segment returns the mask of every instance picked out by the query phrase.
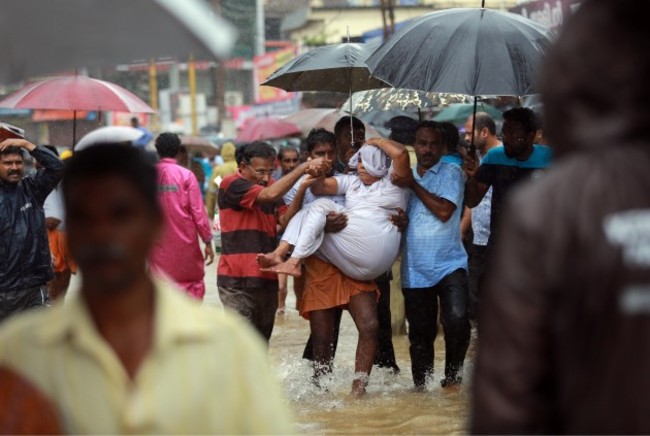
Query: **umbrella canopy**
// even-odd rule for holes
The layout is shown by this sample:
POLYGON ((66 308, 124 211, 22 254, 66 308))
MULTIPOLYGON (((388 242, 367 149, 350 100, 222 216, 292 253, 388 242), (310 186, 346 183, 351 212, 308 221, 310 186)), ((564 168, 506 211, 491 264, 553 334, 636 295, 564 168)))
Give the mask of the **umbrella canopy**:
POLYGON ((109 126, 96 129, 88 133, 81 138, 74 148, 76 152, 100 143, 110 142, 111 143, 131 143, 141 137, 143 132, 135 128, 126 126, 109 126))
MULTIPOLYGON (((433 119, 434 121, 443 122, 450 122, 456 124, 464 124, 467 118, 473 114, 474 104, 472 103, 454 103, 456 104, 451 104, 436 115, 433 119)), ((480 102, 477 105, 477 112, 487 112, 493 119, 498 120, 502 119, 502 113, 498 109, 491 105, 480 102)))
POLYGON ((53 1, 31 0, 3 0, 0 18, 0 84, 15 83, 33 76, 71 70, 76 68, 109 65, 134 61, 147 61, 152 58, 165 57, 176 57, 187 58, 192 52, 195 58, 207 60, 226 57, 234 44, 236 36, 232 26, 214 14, 205 2, 200 0, 59 0, 53 1))
POLYGON ((301 131, 299 127, 292 123, 284 119, 273 117, 261 117, 259 118, 248 118, 243 124, 237 137, 238 141, 250 142, 260 140, 262 141, 267 140, 301 135, 301 131))
POLYGON ((185 145, 189 152, 202 152, 208 154, 212 156, 217 154, 219 151, 219 147, 211 141, 205 138, 197 136, 185 135, 180 135, 181 145, 185 145))
POLYGON ((154 113, 153 109, 138 97, 129 91, 113 83, 87 77, 74 75, 58 77, 40 81, 26 85, 0 102, 0 107, 21 109, 40 109, 106 111, 107 110, 134 113, 154 113))
POLYGON ((351 102, 348 100, 341 106, 348 107, 352 104, 355 109, 355 113, 363 113, 377 111, 381 111, 400 110, 404 111, 438 107, 457 102, 464 102, 468 101, 468 97, 462 94, 446 94, 407 89, 385 88, 355 92, 351 98, 351 102))
POLYGON ((371 44, 355 43, 341 43, 322 46, 309 51, 293 59, 272 74, 262 85, 276 87, 288 91, 315 91, 346 92, 385 87, 389 86, 384 82, 371 76, 365 61, 378 46, 376 43, 371 44))
POLYGON ((475 96, 479 95, 520 96, 533 93, 533 82, 544 53, 552 42, 552 34, 544 26, 517 14, 482 8, 456 8, 426 14, 412 20, 388 39, 368 58, 367 63, 372 74, 397 88, 419 89, 424 91, 463 94, 475 96))
MULTIPOLYGON (((302 132, 302 136, 307 136, 312 129, 317 128, 323 128, 334 133, 334 127, 337 121, 342 117, 350 115, 340 109, 324 108, 310 108, 304 109, 293 114, 284 117, 283 119, 292 123, 298 126, 302 132)), ((375 128, 366 122, 363 122, 366 130, 366 139, 374 137, 378 137, 382 136, 375 128)))

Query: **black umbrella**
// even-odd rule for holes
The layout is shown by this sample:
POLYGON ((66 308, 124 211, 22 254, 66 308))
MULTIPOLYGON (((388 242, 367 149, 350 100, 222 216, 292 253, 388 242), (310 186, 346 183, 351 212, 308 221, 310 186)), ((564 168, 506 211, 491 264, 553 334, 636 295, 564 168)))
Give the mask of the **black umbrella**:
POLYGON ((277 70, 261 85, 266 86, 271 86, 288 91, 317 91, 340 92, 352 92, 369 89, 385 87, 389 85, 377 78, 372 77, 365 62, 372 52, 377 48, 379 44, 347 43, 326 45, 316 48, 296 57, 277 70))
POLYGON ((463 94, 474 96, 488 95, 521 96, 533 93, 534 79, 545 52, 552 43, 552 33, 543 26, 522 16, 506 12, 482 8, 456 8, 429 13, 414 19, 384 42, 366 61, 372 74, 397 88, 419 89, 424 91, 463 94))

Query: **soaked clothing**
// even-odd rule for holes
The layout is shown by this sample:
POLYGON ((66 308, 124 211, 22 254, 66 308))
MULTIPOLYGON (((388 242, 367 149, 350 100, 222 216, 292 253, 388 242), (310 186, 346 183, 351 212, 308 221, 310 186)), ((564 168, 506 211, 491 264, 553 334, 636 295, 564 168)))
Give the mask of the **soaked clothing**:
POLYGON ((277 274, 261 271, 256 261, 257 253, 267 253, 273 251, 277 245, 277 216, 287 210, 282 200, 275 203, 255 204, 258 195, 266 187, 249 182, 238 173, 225 178, 220 185, 218 199, 219 212, 221 227, 222 251, 219 261, 217 273, 217 282, 219 286, 228 286, 242 288, 265 288, 274 285, 277 293, 277 274))
POLYGON ((335 176, 338 188, 337 195, 346 195, 346 208, 340 206, 327 198, 319 198, 300 210, 292 219, 286 229, 282 239, 295 246, 292 256, 302 259, 309 256, 317 251, 319 256, 337 266, 345 275, 358 280, 371 280, 388 271, 399 253, 401 238, 401 234, 388 218, 398 207, 405 208, 408 191, 391 183, 389 172, 385 177, 369 186, 364 185, 357 175, 343 175, 335 176), (347 226, 338 233, 324 233, 327 212, 346 213, 348 217, 347 226))
POLYGON ((468 303, 467 280, 466 270, 458 269, 446 277, 434 286, 426 288, 404 288, 405 313, 409 324, 408 337, 413 381, 416 386, 424 386, 428 377, 434 373, 434 344, 437 334, 438 306, 438 298, 440 301, 440 318, 444 332, 446 356, 444 376, 451 381, 459 381, 462 377, 463 364, 470 338, 470 327, 467 311, 468 303))
POLYGON ((372 281, 363 281, 355 280, 342 274, 335 266, 318 258, 314 255, 305 260, 305 286, 300 303, 299 312, 305 319, 309 319, 309 312, 315 310, 320 310, 346 306, 350 301, 351 297, 362 292, 379 292, 376 284, 372 281))
POLYGON ((549 147, 541 145, 535 145, 532 153, 526 161, 520 161, 506 156, 503 145, 490 149, 483 158, 480 166, 476 175, 476 180, 480 183, 491 186, 493 190, 491 201, 490 230, 490 245, 495 238, 495 233, 501 214, 501 209, 505 196, 509 190, 522 181, 541 177, 542 173, 550 164, 552 153, 549 147))
POLYGON ((21 309, 20 302, 39 301, 40 294, 35 290, 53 278, 52 264, 43 208, 46 198, 57 185, 62 177, 64 168, 63 163, 50 151, 42 147, 38 147, 30 153, 44 168, 31 175, 26 176, 17 184, 0 183, 0 312, 0 320, 12 313, 21 309), (30 290, 34 295, 23 295, 30 290))
POLYGON ((481 335, 474 375, 471 433, 630 434, 649 434, 650 429, 650 278, 650 152, 647 147, 615 144, 568 158, 547 172, 542 179, 515 191, 503 217, 502 234, 497 247, 493 273, 488 272, 487 285, 479 312, 481 335))
POLYGON ((168 277, 183 288, 191 296, 198 299, 202 299, 205 293, 204 274, 204 258, 199 242, 199 237, 205 244, 210 244, 212 240, 212 233, 202 199, 198 183, 192 172, 177 164, 176 159, 164 158, 157 164, 157 181, 159 189, 159 199, 163 213, 164 223, 162 235, 152 248, 149 260, 149 266, 154 273, 168 277))
POLYGON ((50 302, 46 285, 37 286, 23 289, 16 289, 0 293, 0 322, 14 314, 26 310, 47 306, 50 302))

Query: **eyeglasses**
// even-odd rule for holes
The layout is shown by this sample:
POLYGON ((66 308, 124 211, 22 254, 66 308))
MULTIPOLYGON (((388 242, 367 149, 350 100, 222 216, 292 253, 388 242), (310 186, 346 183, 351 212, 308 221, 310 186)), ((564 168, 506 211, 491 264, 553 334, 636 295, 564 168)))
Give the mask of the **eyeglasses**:
POLYGON ((269 170, 257 169, 253 168, 250 164, 246 164, 248 168, 249 168, 254 172, 260 177, 264 177, 266 175, 271 175, 273 172, 273 170, 269 170))

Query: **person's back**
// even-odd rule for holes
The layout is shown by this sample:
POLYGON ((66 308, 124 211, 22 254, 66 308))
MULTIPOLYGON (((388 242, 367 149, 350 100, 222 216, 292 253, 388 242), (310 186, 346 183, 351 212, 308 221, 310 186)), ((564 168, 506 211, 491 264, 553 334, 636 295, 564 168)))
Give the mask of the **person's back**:
POLYGON ((203 256, 198 242, 199 238, 206 244, 206 258, 211 250, 212 234, 196 179, 191 171, 179 165, 172 157, 180 143, 176 135, 163 133, 155 140, 161 159, 156 166, 159 191, 159 200, 164 213, 164 221, 163 234, 151 250, 150 267, 154 272, 168 276, 184 288, 194 297, 201 299, 205 293, 203 256))
POLYGON ((475 367, 471 433, 650 434, 650 379, 647 375, 650 362, 650 308, 648 296, 650 237, 650 151, 647 130, 647 100, 650 96, 647 78, 650 73, 650 59, 646 46, 650 33, 644 17, 634 9, 635 1, 586 0, 564 28, 543 69, 542 91, 545 103, 545 131, 561 159, 540 180, 517 189, 505 212, 499 244, 480 314, 481 340, 475 367))

